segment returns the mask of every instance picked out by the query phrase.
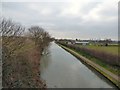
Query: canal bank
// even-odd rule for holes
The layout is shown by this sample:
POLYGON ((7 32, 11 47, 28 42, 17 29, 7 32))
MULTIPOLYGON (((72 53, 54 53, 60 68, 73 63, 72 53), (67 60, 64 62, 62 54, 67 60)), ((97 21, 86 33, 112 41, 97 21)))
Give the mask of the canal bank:
POLYGON ((57 44, 64 49, 69 52, 76 57, 81 60, 83 61, 81 62, 83 62, 87 65, 91 67, 100 73, 114 84, 116 85, 116 87, 120 88, 120 85, 119 76, 116 75, 107 70, 99 65, 93 62, 85 57, 81 55, 75 51, 71 49, 60 44, 57 44))
POLYGON ((47 87, 48 88, 114 88, 114 85, 104 77, 101 75, 99 75, 94 72, 81 62, 82 61, 78 59, 68 52, 56 44, 55 43, 51 43, 51 44, 47 51, 48 51, 48 54, 43 56, 41 59, 40 63, 41 63, 40 67, 41 73, 41 78, 46 81, 47 87))

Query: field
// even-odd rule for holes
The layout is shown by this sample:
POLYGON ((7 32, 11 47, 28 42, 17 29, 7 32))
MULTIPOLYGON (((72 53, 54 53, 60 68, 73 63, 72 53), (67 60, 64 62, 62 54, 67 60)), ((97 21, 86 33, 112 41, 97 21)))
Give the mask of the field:
POLYGON ((90 49, 97 50, 101 52, 104 52, 115 55, 118 55, 118 46, 117 45, 113 46, 101 46, 89 45, 85 46, 79 45, 81 47, 86 47, 90 49))

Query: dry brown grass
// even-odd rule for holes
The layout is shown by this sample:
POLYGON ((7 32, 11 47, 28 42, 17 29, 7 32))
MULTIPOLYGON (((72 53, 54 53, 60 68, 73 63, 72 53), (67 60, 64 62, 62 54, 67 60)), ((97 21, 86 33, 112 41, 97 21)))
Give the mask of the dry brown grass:
POLYGON ((3 87, 7 87, 14 88, 18 87, 23 88, 45 88, 46 86, 46 85, 40 78, 40 59, 41 55, 39 50, 38 52, 39 48, 38 50, 35 45, 32 44, 35 43, 31 40, 26 40, 23 47, 21 49, 17 49, 14 53, 14 55, 10 55, 9 58, 6 52, 7 57, 4 57, 3 60, 3 87), (28 47, 26 48, 25 49, 24 51, 23 48, 25 47, 28 47))

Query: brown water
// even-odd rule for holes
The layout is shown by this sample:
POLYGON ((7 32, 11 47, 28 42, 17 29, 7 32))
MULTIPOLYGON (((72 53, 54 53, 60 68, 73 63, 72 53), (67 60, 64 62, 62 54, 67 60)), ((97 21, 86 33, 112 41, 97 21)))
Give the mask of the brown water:
POLYGON ((105 80, 105 78, 97 74, 91 70, 83 64, 82 64, 80 60, 79 60, 69 53, 63 49, 53 42, 48 49, 48 53, 49 52, 47 55, 43 55, 41 62, 41 68, 40 66, 41 72, 41 78, 46 81, 48 89, 49 88, 112 88, 113 86, 109 81, 105 80))

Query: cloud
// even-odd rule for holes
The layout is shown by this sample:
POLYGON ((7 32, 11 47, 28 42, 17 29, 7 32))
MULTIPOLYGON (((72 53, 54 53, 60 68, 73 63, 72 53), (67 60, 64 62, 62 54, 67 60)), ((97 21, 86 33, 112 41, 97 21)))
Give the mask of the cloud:
MULTIPOLYGON (((56 0, 57 1, 51 0, 52 1, 45 0, 44 2, 40 0, 40 1, 35 0, 35 2, 18 2, 20 3, 14 2, 3 2, 2 5, 2 14, 3 16, 8 18, 12 18, 14 21, 19 22, 28 27, 31 25, 39 25, 44 28, 48 31, 54 36, 58 38, 84 38, 82 39, 91 38, 111 38, 116 39, 119 37, 117 36, 118 32, 117 24, 118 18, 118 9, 117 11, 118 5, 117 6, 118 0, 83 0, 62 0, 64 1, 56 0)), ((6 1, 8 0, 4 0, 6 1)))
POLYGON ((46 8, 44 5, 46 3, 42 3, 44 4, 42 5, 38 3, 39 4, 34 3, 30 3, 29 5, 28 3, 28 8, 30 8, 30 9, 35 11, 39 14, 44 16, 48 16, 48 15, 52 14, 52 9, 47 6, 46 8))
POLYGON ((99 20, 103 20, 101 19, 108 20, 115 18, 117 15, 117 7, 118 9, 117 3, 108 1, 104 1, 104 2, 100 4, 95 8, 92 10, 91 11, 87 16, 89 16, 86 18, 92 18, 94 21, 94 19, 99 20))

